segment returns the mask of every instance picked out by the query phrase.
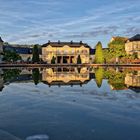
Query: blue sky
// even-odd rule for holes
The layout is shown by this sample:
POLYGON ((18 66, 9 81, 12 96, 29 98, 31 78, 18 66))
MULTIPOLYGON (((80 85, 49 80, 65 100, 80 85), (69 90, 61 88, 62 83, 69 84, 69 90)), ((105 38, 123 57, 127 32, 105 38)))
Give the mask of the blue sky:
POLYGON ((140 32, 140 0, 0 0, 0 35, 4 41, 11 43, 30 44, 36 43, 43 44, 47 42, 48 40, 55 41, 59 40, 64 41, 79 41, 81 40, 85 42, 94 47, 99 40, 103 43, 103 47, 106 47, 109 41, 112 36, 126 36, 130 37, 140 32))

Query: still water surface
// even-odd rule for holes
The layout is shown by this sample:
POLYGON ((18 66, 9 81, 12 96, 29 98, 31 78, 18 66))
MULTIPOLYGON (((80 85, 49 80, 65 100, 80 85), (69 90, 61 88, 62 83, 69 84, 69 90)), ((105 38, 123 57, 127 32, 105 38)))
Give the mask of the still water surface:
POLYGON ((102 69, 104 68, 72 68, 46 68, 28 69, 24 68, 14 69, 1 69, 0 71, 1 75, 0 80, 0 131, 0 139, 5 140, 108 140, 106 139, 115 140, 138 140, 140 136, 140 69, 110 68, 102 69))

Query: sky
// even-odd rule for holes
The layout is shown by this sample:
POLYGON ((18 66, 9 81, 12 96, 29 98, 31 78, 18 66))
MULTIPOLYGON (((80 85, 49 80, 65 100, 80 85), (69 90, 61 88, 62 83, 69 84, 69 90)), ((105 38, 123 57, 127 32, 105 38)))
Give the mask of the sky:
POLYGON ((120 36, 131 37, 136 34, 140 33, 140 0, 0 0, 0 35, 5 42, 13 43, 26 44, 35 44, 33 43, 43 44, 49 41, 47 40, 56 41, 72 41, 70 40, 77 41, 82 41, 89 44, 93 49, 98 41, 102 41, 103 47, 106 47, 112 36, 120 36))

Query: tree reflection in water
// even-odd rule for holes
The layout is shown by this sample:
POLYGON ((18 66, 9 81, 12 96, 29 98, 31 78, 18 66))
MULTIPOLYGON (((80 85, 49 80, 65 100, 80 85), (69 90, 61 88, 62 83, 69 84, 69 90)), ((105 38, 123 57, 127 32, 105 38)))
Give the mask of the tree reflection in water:
POLYGON ((39 70, 40 69, 36 68, 32 70, 32 77, 35 85, 39 85, 38 84, 40 80, 40 75, 39 70))
POLYGON ((104 69, 101 67, 97 68, 95 70, 95 79, 96 83, 99 88, 101 87, 104 76, 104 69))
POLYGON ((15 82, 29 82, 34 81, 35 86, 36 84, 37 86, 39 82, 41 82, 50 86, 57 85, 61 87, 61 85, 64 86, 69 86, 74 87, 72 86, 78 85, 80 86, 86 84, 92 79, 94 79, 98 88, 100 88, 102 85, 103 80, 107 80, 109 85, 110 86, 112 90, 116 90, 137 89, 135 88, 140 89, 140 70, 135 70, 123 68, 111 68, 109 67, 105 69, 106 68, 100 67, 96 68, 92 67, 93 68, 81 67, 70 67, 61 68, 63 67, 57 68, 35 68, 31 69, 26 68, 22 69, 1 69, 0 73, 0 84, 1 90, 2 90, 5 84, 15 82))

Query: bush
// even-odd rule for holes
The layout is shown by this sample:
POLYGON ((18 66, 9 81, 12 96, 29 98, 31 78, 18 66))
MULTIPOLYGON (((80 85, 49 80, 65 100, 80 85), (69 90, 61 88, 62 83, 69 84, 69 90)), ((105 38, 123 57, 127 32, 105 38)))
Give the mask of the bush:
POLYGON ((51 62, 51 64, 55 64, 55 61, 56 59, 53 55, 51 62))
POLYGON ((32 61, 35 62, 39 62, 40 61, 39 56, 39 49, 37 44, 35 46, 34 44, 33 53, 32 61))
POLYGON ((80 55, 78 55, 77 60, 77 64, 81 64, 81 59, 80 55))

